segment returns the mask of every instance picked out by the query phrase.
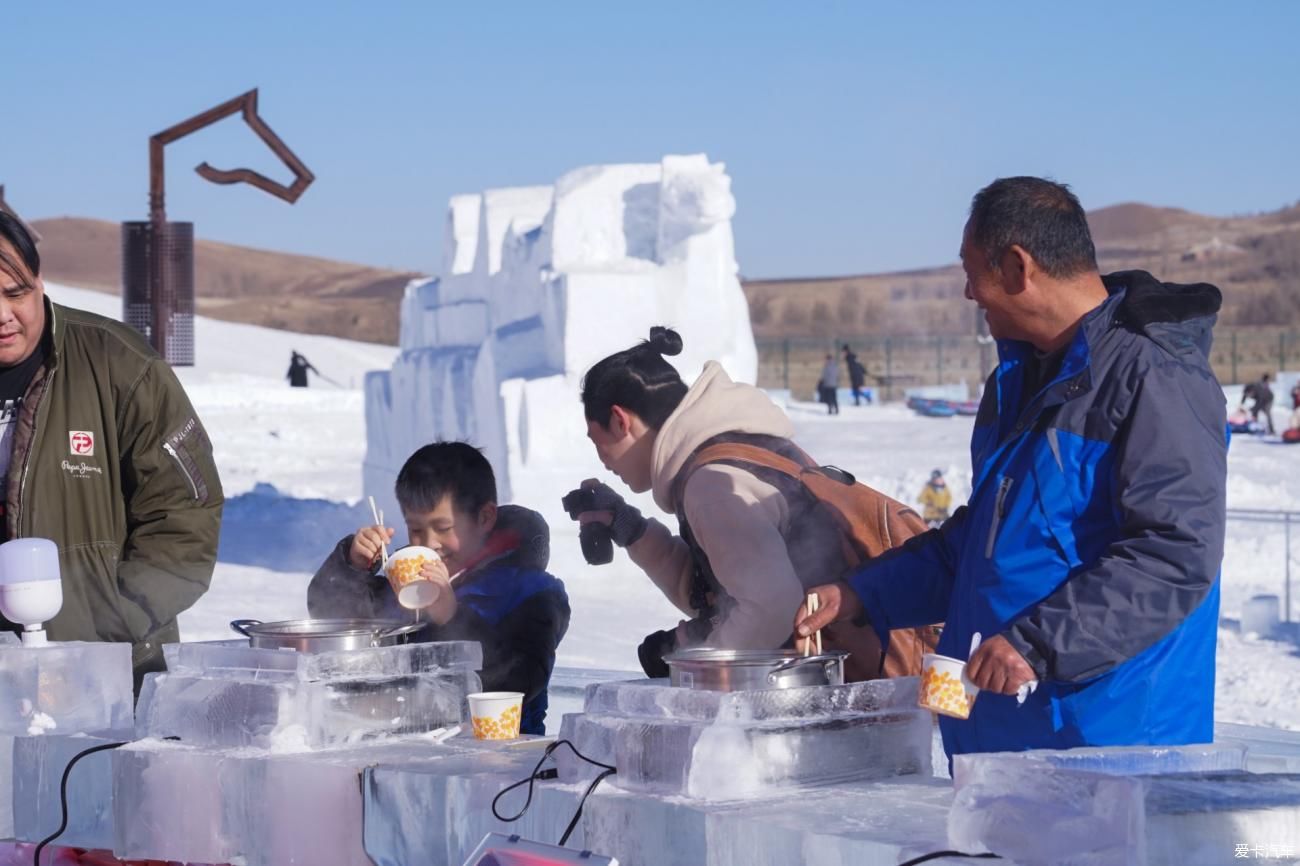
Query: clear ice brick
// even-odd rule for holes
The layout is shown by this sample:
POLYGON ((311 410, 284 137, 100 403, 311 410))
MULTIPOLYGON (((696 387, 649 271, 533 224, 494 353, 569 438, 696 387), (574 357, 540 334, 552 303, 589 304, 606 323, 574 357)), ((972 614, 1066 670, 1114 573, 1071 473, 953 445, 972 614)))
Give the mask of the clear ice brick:
POLYGON ((953 760, 956 794, 949 818, 949 842, 961 851, 992 851, 1022 863, 1054 862, 1070 858, 1070 862, 1140 866, 1158 863, 1216 862, 1208 854, 1217 849, 1217 857, 1231 856, 1233 844, 1285 826, 1300 828, 1300 776, 1249 774, 1242 769, 1246 754, 1241 746, 1206 745, 1200 746, 1099 748, 958 756, 953 760))
POLYGON ((90 642, 63 642, 35 648, 0 642, 0 733, 17 736, 51 733, 69 733, 130 728, 132 723, 133 689, 130 644, 90 642))
MULTIPOLYGON (((66 768, 76 756, 88 749, 130 739, 130 731, 98 734, 48 735, 16 738, 13 749, 14 839, 38 843, 59 828, 63 815, 60 799, 60 784, 66 768)), ((113 780, 112 752, 107 750, 85 756, 77 761, 69 776, 67 826, 58 841, 61 845, 106 849, 111 848, 114 842, 112 798, 113 780)))

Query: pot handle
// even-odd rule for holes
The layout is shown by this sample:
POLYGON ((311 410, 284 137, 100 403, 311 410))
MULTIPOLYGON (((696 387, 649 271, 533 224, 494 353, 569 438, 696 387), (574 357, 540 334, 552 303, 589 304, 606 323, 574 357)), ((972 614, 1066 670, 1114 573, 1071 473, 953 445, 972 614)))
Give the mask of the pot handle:
POLYGON ((428 623, 420 622, 390 628, 378 629, 372 634, 372 645, 376 645, 378 641, 385 638, 399 636, 416 632, 426 627, 428 623))
POLYGON ((254 619, 238 619, 230 622, 231 629, 245 637, 253 637, 247 630, 248 628, 264 624, 262 621, 254 619))
POLYGON ((767 678, 769 682, 774 682, 778 676, 791 670, 802 666, 812 664, 824 666, 829 673, 836 659, 813 655, 815 656, 798 657, 782 664, 768 673, 767 678))

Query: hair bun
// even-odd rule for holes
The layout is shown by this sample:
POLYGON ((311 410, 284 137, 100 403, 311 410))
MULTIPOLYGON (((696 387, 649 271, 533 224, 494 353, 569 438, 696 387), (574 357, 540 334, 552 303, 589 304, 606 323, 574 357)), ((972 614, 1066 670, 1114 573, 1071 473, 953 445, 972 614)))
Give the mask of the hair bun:
POLYGON ((683 340, 677 332, 664 326, 653 326, 650 331, 649 346, 662 356, 674 356, 681 353, 683 346, 683 340))

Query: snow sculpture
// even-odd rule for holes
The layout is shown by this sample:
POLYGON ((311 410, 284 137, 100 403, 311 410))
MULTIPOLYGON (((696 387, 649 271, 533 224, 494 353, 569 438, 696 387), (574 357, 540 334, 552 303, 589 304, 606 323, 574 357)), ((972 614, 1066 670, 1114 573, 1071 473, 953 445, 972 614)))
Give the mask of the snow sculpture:
POLYGON ((709 359, 719 359, 734 379, 753 383, 758 365, 747 305, 738 280, 730 220, 736 206, 724 166, 696 156, 667 156, 658 164, 591 166, 567 173, 552 186, 501 189, 451 198, 444 235, 443 275, 409 284, 401 307, 400 354, 390 371, 369 373, 366 382, 367 454, 364 470, 365 490, 386 502, 389 514, 399 514, 391 492, 397 470, 415 448, 438 439, 463 439, 484 448, 497 473, 502 501, 558 498, 570 485, 601 471, 587 438, 579 401, 581 377, 599 359, 645 338, 652 324, 669 324, 683 333, 685 352, 673 360, 689 383, 709 359))

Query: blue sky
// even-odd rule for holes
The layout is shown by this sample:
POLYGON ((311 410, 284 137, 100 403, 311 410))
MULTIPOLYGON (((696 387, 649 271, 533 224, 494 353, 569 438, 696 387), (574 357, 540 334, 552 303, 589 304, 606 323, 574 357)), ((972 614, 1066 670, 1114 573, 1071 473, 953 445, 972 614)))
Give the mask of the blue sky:
POLYGON ((221 168, 247 165, 283 180, 287 174, 236 119, 168 148, 169 216, 194 221, 200 237, 394 267, 436 272, 447 197, 495 186, 548 183, 569 169, 592 163, 654 161, 665 153, 705 152, 728 165, 738 202, 735 230, 741 272, 754 278, 899 270, 953 261, 971 194, 1001 174, 1048 174, 1071 184, 1088 208, 1135 200, 1222 215, 1275 209, 1300 199, 1300 2, 888 3, 447 3, 239 2, 13 3, 0 18, 7 95, 0 119, 0 182, 23 215, 143 219, 147 212, 147 138, 151 134, 255 86, 261 88, 261 114, 319 176, 294 208, 246 186, 213 187, 190 170, 204 159, 221 168))

